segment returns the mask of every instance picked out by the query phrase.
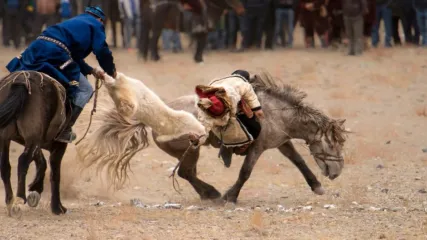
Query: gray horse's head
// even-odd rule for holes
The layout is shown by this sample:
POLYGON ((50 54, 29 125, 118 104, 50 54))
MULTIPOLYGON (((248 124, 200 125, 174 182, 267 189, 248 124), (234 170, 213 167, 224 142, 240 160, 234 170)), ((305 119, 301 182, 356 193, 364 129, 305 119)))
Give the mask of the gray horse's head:
MULTIPOLYGON (((310 151, 319 167, 321 168, 323 174, 331 179, 337 178, 341 173, 344 163, 342 152, 345 141, 345 135, 347 132, 344 127, 345 120, 339 120, 331 119, 318 109, 311 106, 303 101, 308 94, 280 81, 280 79, 275 79, 267 73, 263 72, 252 77, 250 81, 261 100, 266 113, 267 118, 270 119, 270 124, 274 125, 272 132, 279 131, 284 131, 280 129, 287 129, 289 138, 304 139, 309 146, 310 151), (279 108, 287 111, 273 111, 279 108), (283 126, 274 124, 283 122, 283 126)), ((270 138, 265 141, 275 141, 270 138)), ((276 136, 280 138, 280 135, 276 136)))
MULTIPOLYGON (((346 131, 344 125, 345 120, 332 120, 323 127, 321 129, 317 126, 311 126, 312 129, 315 133, 312 139, 306 142, 309 146, 310 151, 319 167, 321 168, 323 175, 329 177, 331 180, 337 178, 341 173, 342 169, 344 166, 344 160, 342 152, 345 140, 344 134, 346 131)), ((308 125, 310 128, 310 124, 308 125)))

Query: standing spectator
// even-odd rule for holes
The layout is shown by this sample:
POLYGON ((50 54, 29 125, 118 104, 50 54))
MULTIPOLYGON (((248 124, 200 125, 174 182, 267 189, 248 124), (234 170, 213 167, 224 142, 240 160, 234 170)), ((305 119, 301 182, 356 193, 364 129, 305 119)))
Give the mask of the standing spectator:
POLYGON ((3 37, 3 44, 6 48, 10 46, 11 39, 15 48, 19 50, 21 38, 21 15, 23 11, 24 4, 18 0, 5 0, 4 16, 3 37))
MULTIPOLYGON (((120 29, 121 33, 122 36, 122 32, 123 26, 120 14, 119 4, 119 0, 105 0, 105 1, 102 6, 103 9, 106 15, 106 22, 105 24, 106 28, 110 27, 112 31, 112 39, 113 43, 111 47, 116 48, 117 48, 117 23, 121 24, 120 25, 120 29)), ((139 12, 141 12, 142 5, 140 5, 140 9, 139 12)), ((141 16, 139 20, 141 24, 141 16)))
POLYGON ((385 28, 385 47, 391 47, 392 31, 392 15, 391 4, 393 0, 376 0, 376 16, 375 23, 372 29, 372 46, 377 47, 379 42, 380 42, 379 31, 381 19, 383 19, 385 28))
POLYGON ((369 38, 371 38, 372 34, 373 25, 375 24, 376 14, 376 0, 367 0, 368 9, 368 13, 364 15, 364 49, 367 50, 369 46, 369 38))
POLYGON ((268 4, 265 17, 263 31, 265 33, 265 37, 264 48, 267 49, 272 50, 273 48, 275 36, 275 9, 274 2, 271 0, 268 4))
POLYGON ((402 22, 405 38, 405 42, 406 44, 410 44, 419 45, 420 34, 419 29, 417 23, 416 13, 413 5, 412 2, 408 2, 408 0, 397 0, 395 1, 399 1, 401 6, 402 6, 403 11, 403 15, 402 22))
POLYGON ((77 10, 77 1, 75 0, 60 0, 60 4, 59 15, 60 15, 61 21, 67 20, 75 16, 75 14, 77 10))
POLYGON ((24 8, 22 15, 22 28, 25 40, 25 45, 29 45, 35 38, 34 34, 33 27, 35 20, 35 7, 36 9, 35 2, 37 0, 27 0, 25 5, 24 8))
POLYGON ((228 48, 232 51, 235 51, 236 49, 237 39, 239 28, 239 17, 235 11, 235 10, 231 9, 228 9, 227 16, 228 17, 227 22, 228 26, 227 37, 228 39, 227 44, 228 48))
POLYGON ((257 48, 261 48, 261 44, 264 25, 266 11, 267 11, 269 0, 241 0, 245 8, 245 15, 242 16, 241 26, 241 30, 243 35, 242 46, 240 50, 241 51, 248 49, 255 44, 257 48))
POLYGON ((127 49, 131 49, 131 42, 133 34, 133 33, 136 29, 137 34, 136 32, 137 39, 139 39, 140 19, 139 7, 140 1, 138 0, 119 0, 119 5, 120 13, 123 24, 123 28, 124 32, 123 37, 123 47, 127 49))
MULTIPOLYGON (((5 8, 4 10, 5 5, 4 1, 6 0, 0 0, 0 18, 1 24, 0 26, 2 30, 2 39, 4 35, 3 36, 4 30, 4 26, 5 26, 4 22, 5 8)), ((3 43, 4 43, 4 39, 3 38, 3 43)))
POLYGON ((325 5, 326 1, 324 0, 300 0, 300 15, 301 23, 304 29, 305 44, 307 48, 312 48, 315 46, 314 39, 314 34, 315 30, 321 41, 321 46, 324 48, 328 47, 329 43, 328 38, 329 23, 327 10, 325 5))
POLYGON ((57 11, 59 8, 59 4, 60 4, 59 0, 36 0, 36 8, 35 23, 33 28, 34 32, 34 36, 35 36, 39 35, 42 31, 44 25, 46 24, 46 28, 47 27, 51 26, 59 22, 59 16, 57 11))
POLYGON ((363 17, 365 13, 367 13, 368 9, 366 0, 343 0, 343 10, 344 22, 347 36, 349 40, 349 55, 358 55, 362 53, 363 45, 363 17))
POLYGON ((292 47, 293 45, 294 17, 295 18, 294 10, 296 3, 297 5, 297 0, 274 0, 275 9, 275 39, 274 43, 276 44, 278 39, 280 39, 280 42, 283 47, 287 46, 288 47, 292 47), (287 35, 286 40, 285 37, 284 28, 287 35))
POLYGON ((423 47, 427 47, 427 0, 413 0, 413 4, 416 12, 417 20, 418 25, 420 33, 422 39, 422 43, 421 43, 423 47))
POLYGON ((403 21, 404 11, 403 11, 405 6, 403 6, 408 4, 408 2, 406 1, 402 2, 402 0, 393 0, 390 5, 391 5, 392 13, 392 28, 393 42, 395 46, 397 45, 401 46, 402 45, 402 41, 400 37, 399 28, 399 22, 401 22, 403 28, 403 21))
POLYGON ((342 34, 344 31, 344 21, 343 17, 342 0, 329 0, 328 7, 328 12, 330 17, 331 25, 330 35, 329 40, 330 38, 331 46, 334 48, 338 48, 341 43, 342 43, 342 34))

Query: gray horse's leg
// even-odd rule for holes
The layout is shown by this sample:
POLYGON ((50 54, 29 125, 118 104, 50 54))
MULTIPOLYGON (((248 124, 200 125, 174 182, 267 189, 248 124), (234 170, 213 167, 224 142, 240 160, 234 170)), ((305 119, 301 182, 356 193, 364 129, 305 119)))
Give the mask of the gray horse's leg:
POLYGON ((208 184, 197 178, 197 164, 199 157, 200 150, 199 149, 191 151, 190 150, 182 161, 178 171, 178 175, 189 182, 200 196, 202 200, 211 199, 216 199, 221 197, 221 193, 212 186, 208 184))
POLYGON ((248 153, 241 168, 238 179, 232 187, 224 194, 223 199, 227 201, 228 202, 237 202, 237 199, 241 189, 246 181, 248 180, 254 167, 260 156, 264 151, 264 150, 257 141, 255 144, 249 148, 248 153))
POLYGON ((304 160, 294 147, 291 141, 289 141, 284 144, 278 148, 280 152, 288 158, 300 171, 303 175, 307 183, 310 187, 313 192, 319 195, 325 194, 323 188, 320 183, 312 172, 306 164, 304 160))

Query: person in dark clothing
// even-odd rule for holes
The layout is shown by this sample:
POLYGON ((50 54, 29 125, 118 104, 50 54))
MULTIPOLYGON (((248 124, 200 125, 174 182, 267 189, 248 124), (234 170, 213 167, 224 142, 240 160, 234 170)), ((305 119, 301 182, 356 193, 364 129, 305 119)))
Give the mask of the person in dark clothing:
POLYGON ((24 9, 22 13, 22 27, 23 33, 25 40, 25 45, 29 45, 35 38, 33 30, 34 24, 36 18, 35 9, 35 0, 29 0, 24 7, 24 9))
POLYGON ((62 84, 67 89, 67 99, 69 99, 72 107, 70 120, 56 140, 62 142, 70 143, 77 137, 72 131, 72 127, 85 106, 89 101, 92 95, 93 91, 92 87, 86 76, 92 74, 99 78, 102 78, 103 73, 87 64, 84 60, 91 52, 93 52, 103 70, 112 77, 116 77, 116 70, 113 57, 106 40, 104 24, 105 20, 105 15, 100 7, 87 7, 84 13, 62 23, 46 28, 39 37, 28 46, 28 48, 17 57, 13 58, 6 67, 11 73, 17 71, 26 71, 30 70, 42 72, 52 77, 62 84))
POLYGON ((19 49, 22 35, 21 32, 22 13, 24 12, 24 8, 26 5, 26 1, 12 0, 5 0, 4 15, 3 41, 3 45, 6 47, 10 47, 10 41, 12 41, 16 49, 19 49))
POLYGON ((235 11, 236 10, 230 9, 228 9, 227 16, 227 47, 231 50, 233 51, 236 50, 237 39, 237 35, 239 30, 239 17, 235 11))
POLYGON ((402 7, 403 15, 402 22, 405 38, 405 43, 408 44, 412 44, 419 45, 420 34, 418 26, 417 21, 416 13, 413 5, 412 2, 408 2, 408 0, 395 0, 399 2, 402 7))
POLYGON ((417 22, 420 33, 422 39, 422 43, 421 43, 423 47, 427 47, 427 0, 413 0, 413 5, 415 9, 417 18, 417 22))
POLYGON ((265 37, 264 48, 267 49, 272 50, 273 48, 274 43, 275 27, 275 9, 274 5, 272 1, 270 1, 266 11, 266 17, 264 23, 264 29, 265 37))
POLYGON ((328 6, 327 7, 330 18, 331 24, 330 35, 329 39, 332 47, 337 48, 342 41, 342 34, 344 31, 344 23, 342 7, 342 0, 329 0, 328 6))
POLYGON ((264 23, 268 6, 269 0, 241 0, 245 8, 245 15, 242 16, 241 27, 243 38, 242 43, 242 47, 240 51, 250 48, 254 44, 259 48, 261 48, 262 35, 264 26, 264 23))
POLYGON ((364 15, 364 28, 363 32, 364 36, 364 48, 365 50, 368 49, 369 43, 369 38, 371 38, 372 34, 372 29, 375 22, 376 16, 376 0, 367 0, 368 9, 368 13, 364 15))
POLYGON ((283 47, 287 46, 288 47, 293 47, 294 18, 294 9, 298 2, 297 0, 274 0, 275 14, 275 39, 274 43, 276 44, 278 39, 283 47), (286 37, 284 36, 286 31, 286 37))
POLYGON ((379 42, 380 42, 379 31, 381 19, 383 19, 384 23, 385 31, 385 47, 391 47, 392 33, 392 15, 391 4, 393 0, 376 0, 376 16, 375 23, 372 29, 372 46, 377 47, 379 42))
POLYGON ((363 18, 364 14, 368 11, 367 4, 366 0, 343 0, 343 6, 342 4, 343 10, 344 22, 347 36, 349 40, 349 55, 357 55, 362 53, 363 45, 363 18))
POLYGON ((329 43, 328 38, 329 23, 327 10, 326 7, 326 0, 299 0, 300 9, 300 13, 301 24, 304 29, 304 36, 307 49, 314 47, 314 33, 315 31, 321 40, 321 46, 324 48, 328 47, 329 43))
POLYGON ((0 20, 2 24, 0 25, 2 30, 2 35, 3 37, 4 29, 3 31, 4 27, 4 21, 5 17, 4 19, 5 10, 4 8, 5 6, 4 1, 6 0, 0 0, 0 20))
POLYGON ((399 28, 399 22, 401 22, 403 27, 403 20, 404 14, 403 10, 404 6, 409 2, 403 2, 400 0, 393 0, 391 4, 392 14, 392 31, 393 41, 394 45, 402 46, 402 41, 400 37, 399 28))

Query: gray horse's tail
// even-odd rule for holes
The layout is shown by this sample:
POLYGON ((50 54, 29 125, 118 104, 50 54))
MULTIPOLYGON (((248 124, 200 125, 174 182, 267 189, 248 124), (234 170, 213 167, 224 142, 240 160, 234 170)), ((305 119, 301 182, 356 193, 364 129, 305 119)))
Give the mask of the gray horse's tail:
POLYGON ((27 101, 29 95, 28 90, 25 84, 16 83, 11 86, 8 97, 0 104, 0 128, 4 128, 17 119, 19 115, 22 111, 27 101))

